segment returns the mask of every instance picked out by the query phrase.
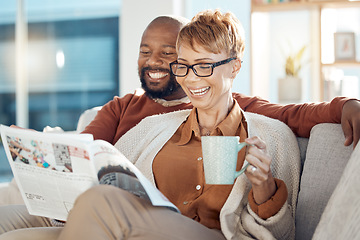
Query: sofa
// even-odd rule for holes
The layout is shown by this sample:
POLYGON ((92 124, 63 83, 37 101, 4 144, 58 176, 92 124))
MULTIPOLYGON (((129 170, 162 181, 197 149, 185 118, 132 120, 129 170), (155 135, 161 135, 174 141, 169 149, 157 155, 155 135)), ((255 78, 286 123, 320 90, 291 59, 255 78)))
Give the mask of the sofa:
MULTIPOLYGON (((300 152, 302 171, 296 213, 296 239, 301 240, 311 239, 319 222, 326 205, 336 186, 353 151, 353 146, 344 147, 344 143, 345 139, 340 124, 335 124, 326 123, 317 125, 311 130, 310 138, 297 138, 300 152)), ((13 204, 19 204, 23 203, 15 181, 14 180, 9 183, 0 185, 0 205, 13 204)), ((96 107, 83 113, 80 118, 76 132, 81 132, 96 114, 100 108, 96 107)), ((55 131, 51 128, 46 128, 45 131, 55 131)))

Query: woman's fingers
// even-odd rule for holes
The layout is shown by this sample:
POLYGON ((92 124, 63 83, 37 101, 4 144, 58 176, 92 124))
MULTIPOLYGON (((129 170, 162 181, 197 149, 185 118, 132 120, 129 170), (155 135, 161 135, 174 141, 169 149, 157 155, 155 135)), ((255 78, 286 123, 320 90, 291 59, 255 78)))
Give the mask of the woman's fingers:
POLYGON ((271 164, 271 157, 267 154, 266 147, 266 143, 257 137, 253 137, 245 140, 248 144, 252 145, 248 149, 247 154, 245 158, 250 164, 245 173, 252 185, 253 195, 255 202, 258 204, 264 203, 266 201, 275 193, 276 187, 274 179, 272 175, 270 166, 271 164))
POLYGON ((253 137, 245 139, 245 142, 251 145, 253 145, 257 147, 258 149, 262 149, 262 150, 266 151, 266 143, 258 137, 256 136, 253 137))
POLYGON ((271 160, 270 156, 266 153, 266 145, 264 141, 257 137, 254 137, 246 139, 246 142, 252 145, 248 148, 248 152, 246 156, 246 159, 250 164, 246 171, 246 175, 247 175, 252 184, 260 185, 263 182, 268 180, 269 174, 271 170, 270 169, 271 160))

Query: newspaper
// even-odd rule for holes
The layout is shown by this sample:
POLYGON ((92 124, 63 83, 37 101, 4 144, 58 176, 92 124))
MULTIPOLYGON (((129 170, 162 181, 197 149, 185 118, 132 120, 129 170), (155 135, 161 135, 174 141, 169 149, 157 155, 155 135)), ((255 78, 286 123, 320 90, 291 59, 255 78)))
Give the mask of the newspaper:
POLYGON ((178 212, 180 211, 122 154, 112 145, 106 141, 96 140, 89 134, 46 133, 23 129, 13 128, 2 125, 0 126, 2 142, 15 179, 18 185, 26 206, 30 214, 52 218, 65 221, 77 197, 86 190, 100 183, 98 177, 105 176, 101 179, 104 184, 114 183, 118 186, 142 198, 147 199, 155 206, 164 206, 178 212), (106 174, 116 170, 116 174, 106 174))

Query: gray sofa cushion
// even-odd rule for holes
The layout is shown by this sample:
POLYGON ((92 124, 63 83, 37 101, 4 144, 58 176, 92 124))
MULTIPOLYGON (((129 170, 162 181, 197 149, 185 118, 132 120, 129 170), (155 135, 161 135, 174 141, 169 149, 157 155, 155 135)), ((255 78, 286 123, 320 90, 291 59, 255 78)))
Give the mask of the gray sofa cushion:
POLYGON ((360 224, 360 177, 359 173, 360 165, 360 145, 357 145, 348 163, 338 184, 329 200, 313 237, 314 240, 331 239, 360 239, 359 222, 360 224))
POLYGON ((352 146, 344 147, 344 135, 340 124, 331 124, 327 123, 316 125, 311 131, 311 135, 309 139, 306 155, 306 159, 303 168, 300 185, 300 191, 298 197, 298 202, 296 212, 296 240, 311 239, 325 207, 341 176, 345 166, 349 159, 352 152, 352 146))
POLYGON ((303 166, 305 161, 307 148, 309 139, 307 138, 297 137, 297 139, 299 147, 300 153, 301 165, 301 169, 303 169, 303 166))

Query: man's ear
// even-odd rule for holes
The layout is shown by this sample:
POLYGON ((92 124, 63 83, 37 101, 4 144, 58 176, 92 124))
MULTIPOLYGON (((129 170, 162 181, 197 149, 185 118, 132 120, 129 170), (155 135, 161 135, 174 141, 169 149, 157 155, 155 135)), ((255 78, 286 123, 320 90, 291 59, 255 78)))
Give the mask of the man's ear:
POLYGON ((241 68, 241 63, 242 65, 240 58, 239 60, 238 58, 234 60, 233 68, 232 69, 232 73, 234 79, 239 72, 241 68))

